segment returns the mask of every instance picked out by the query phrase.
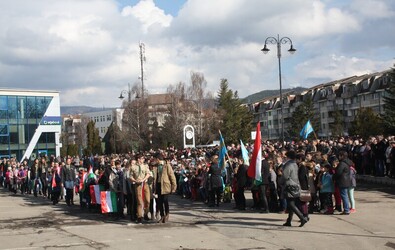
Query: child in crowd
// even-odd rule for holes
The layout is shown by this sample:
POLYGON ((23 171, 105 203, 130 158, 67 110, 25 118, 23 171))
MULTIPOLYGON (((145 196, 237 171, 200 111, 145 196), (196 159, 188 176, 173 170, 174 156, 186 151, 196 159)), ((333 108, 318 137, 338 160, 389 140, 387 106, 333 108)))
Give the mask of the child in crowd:
POLYGON ((329 214, 333 214, 333 208, 332 195, 334 191, 334 187, 332 179, 332 175, 330 171, 330 165, 325 163, 322 167, 323 172, 320 180, 318 185, 320 189, 320 199, 322 202, 321 210, 320 213, 329 214))

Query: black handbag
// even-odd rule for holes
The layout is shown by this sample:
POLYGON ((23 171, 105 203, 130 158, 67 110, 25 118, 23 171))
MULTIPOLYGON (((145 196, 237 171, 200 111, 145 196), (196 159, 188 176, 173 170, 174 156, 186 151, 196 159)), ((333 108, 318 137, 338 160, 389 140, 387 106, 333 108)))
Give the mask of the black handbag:
POLYGON ((300 197, 300 189, 299 185, 295 184, 297 183, 291 184, 291 183, 287 185, 286 185, 285 189, 286 197, 289 198, 296 198, 300 197))

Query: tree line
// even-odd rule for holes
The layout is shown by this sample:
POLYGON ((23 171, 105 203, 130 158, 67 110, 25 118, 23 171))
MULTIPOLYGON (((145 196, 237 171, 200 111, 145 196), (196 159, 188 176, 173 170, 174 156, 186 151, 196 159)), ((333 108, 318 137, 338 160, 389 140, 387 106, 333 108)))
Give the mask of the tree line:
MULTIPOLYGON (((76 136, 77 140, 74 144, 63 144, 62 155, 93 154, 99 154, 126 153, 134 151, 162 148, 173 146, 177 148, 183 147, 183 129, 185 125, 192 125, 195 129, 196 145, 204 145, 219 140, 219 129, 228 144, 237 143, 241 140, 246 142, 250 141, 250 136, 256 125, 253 121, 253 115, 239 97, 238 92, 229 88, 229 83, 227 79, 221 79, 218 90, 215 94, 207 88, 207 83, 202 72, 192 72, 189 84, 182 82, 169 85, 163 99, 164 105, 157 107, 157 113, 153 112, 148 100, 149 92, 142 93, 139 84, 135 84, 132 88, 132 99, 123 102, 124 112, 121 129, 113 122, 109 128, 104 138, 99 138, 98 130, 94 126, 94 121, 85 121, 79 126, 80 133, 76 136), (86 135, 82 131, 82 126, 86 126, 86 135), (155 116, 159 113, 167 115, 155 116)), ((386 91, 384 98, 384 114, 377 114, 370 108, 360 108, 348 130, 348 135, 357 135, 363 138, 367 138, 372 135, 385 134, 395 134, 395 69, 390 74, 390 86, 386 91)), ((299 133, 306 121, 310 120, 315 130, 319 132, 319 119, 314 111, 314 104, 311 98, 306 98, 301 104, 296 107, 289 120, 291 126, 287 132, 287 140, 300 140, 299 133)), ((344 136, 344 111, 336 108, 328 115, 334 119, 329 127, 333 137, 344 136)))

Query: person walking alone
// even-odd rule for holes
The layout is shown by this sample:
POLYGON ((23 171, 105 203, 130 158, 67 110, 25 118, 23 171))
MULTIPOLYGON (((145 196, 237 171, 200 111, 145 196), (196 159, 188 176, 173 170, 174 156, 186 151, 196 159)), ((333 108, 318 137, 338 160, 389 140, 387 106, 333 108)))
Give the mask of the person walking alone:
POLYGON ((155 194, 158 195, 158 205, 160 212, 160 219, 156 222, 160 223, 160 222, 164 223, 168 221, 169 217, 169 208, 168 197, 170 193, 175 193, 177 189, 177 184, 173 169, 172 168, 168 157, 164 159, 163 155, 159 157, 158 167, 154 171, 154 176, 155 194))
POLYGON ((284 195, 287 201, 288 215, 287 221, 282 226, 291 226, 294 212, 299 218, 301 222, 299 227, 303 227, 309 220, 305 217, 304 217, 300 210, 297 208, 296 203, 297 199, 299 199, 300 195, 300 186, 298 176, 298 166, 296 162, 296 155, 295 151, 291 150, 286 153, 288 160, 285 164, 283 170, 283 174, 280 182, 284 189, 284 195))

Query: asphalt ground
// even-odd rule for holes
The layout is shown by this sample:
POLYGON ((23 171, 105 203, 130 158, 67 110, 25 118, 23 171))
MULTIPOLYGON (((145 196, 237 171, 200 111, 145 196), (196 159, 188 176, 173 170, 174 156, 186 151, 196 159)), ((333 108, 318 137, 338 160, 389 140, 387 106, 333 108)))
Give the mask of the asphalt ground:
MULTIPOLYGON (((226 203, 212 209, 200 202, 192 202, 175 195, 170 196, 171 212, 169 222, 164 224, 150 222, 139 225, 127 219, 118 220, 111 216, 81 210, 78 205, 68 207, 63 200, 54 206, 46 198, 29 195, 11 194, 1 188, 0 192, 0 249, 243 249, 356 249, 395 249, 395 187, 364 183, 358 186, 355 192, 357 213, 347 215, 330 215, 312 214, 308 223, 302 228, 298 227, 299 223, 295 215, 292 227, 282 227, 288 215, 279 213, 262 214, 250 210, 240 211, 233 209, 234 203, 226 203)), ((248 205, 252 204, 250 193, 246 192, 248 205)), ((78 196, 74 202, 78 204, 78 196)))

